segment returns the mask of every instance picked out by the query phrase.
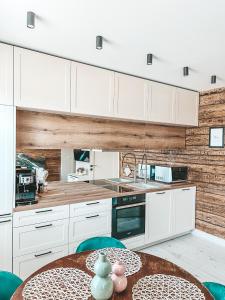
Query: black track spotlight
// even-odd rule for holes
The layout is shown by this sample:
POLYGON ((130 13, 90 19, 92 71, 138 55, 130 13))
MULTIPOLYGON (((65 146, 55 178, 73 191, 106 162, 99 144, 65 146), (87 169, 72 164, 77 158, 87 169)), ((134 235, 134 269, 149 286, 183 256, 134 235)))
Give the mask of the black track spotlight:
POLYGON ((211 84, 216 84, 216 82, 217 78, 216 75, 212 75, 211 78, 211 84))
POLYGON ((188 76, 189 74, 189 67, 185 66, 187 67, 183 67, 183 76, 188 76))
POLYGON ((96 36, 96 49, 98 50, 102 50, 103 46, 103 37, 101 36, 96 36))
POLYGON ((147 53, 147 65, 152 65, 153 59, 153 54, 149 53, 148 55, 147 53))

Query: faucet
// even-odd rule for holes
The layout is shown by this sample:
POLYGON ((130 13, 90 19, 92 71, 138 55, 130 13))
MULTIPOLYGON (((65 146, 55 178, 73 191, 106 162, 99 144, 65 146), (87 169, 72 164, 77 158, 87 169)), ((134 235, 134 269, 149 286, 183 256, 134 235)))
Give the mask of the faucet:
POLYGON ((145 174, 144 183, 147 184, 148 173, 147 175, 148 172, 146 171, 148 170, 147 165, 147 157, 146 153, 144 153, 142 159, 142 161, 141 166, 142 164, 141 168, 142 168, 144 160, 145 158, 145 174))
POLYGON ((136 181, 136 175, 137 171, 136 168, 137 162, 136 155, 135 154, 131 152, 127 152, 123 157, 121 165, 122 165, 122 169, 123 167, 124 160, 126 156, 131 155, 134 157, 134 166, 133 175, 134 173, 133 179, 135 183, 136 181))

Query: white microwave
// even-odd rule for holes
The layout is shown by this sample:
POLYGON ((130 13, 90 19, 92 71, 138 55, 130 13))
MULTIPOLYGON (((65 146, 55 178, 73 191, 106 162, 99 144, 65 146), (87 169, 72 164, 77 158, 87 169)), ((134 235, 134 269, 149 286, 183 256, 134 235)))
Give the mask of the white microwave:
POLYGON ((155 180, 158 181, 165 183, 175 183, 180 182, 187 181, 188 168, 185 166, 155 166, 155 180))

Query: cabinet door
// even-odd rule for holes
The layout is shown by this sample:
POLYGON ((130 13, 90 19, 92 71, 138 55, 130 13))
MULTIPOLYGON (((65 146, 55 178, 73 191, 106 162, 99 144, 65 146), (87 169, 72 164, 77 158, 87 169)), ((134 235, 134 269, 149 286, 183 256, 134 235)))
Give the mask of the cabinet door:
POLYGON ((49 207, 45 208, 35 209, 25 211, 15 212, 13 218, 13 227, 19 227, 29 225, 36 224, 44 222, 48 222, 69 218, 69 205, 63 205, 61 206, 49 207))
POLYGON ((176 88, 171 86, 154 82, 150 82, 150 98, 149 113, 150 117, 149 120, 153 122, 170 123, 175 123, 175 115, 174 111, 175 105, 175 94, 176 88))
POLYGON ((147 199, 146 222, 146 226, 147 232, 146 239, 146 243, 150 243, 158 241, 167 238, 171 235, 171 228, 172 222, 171 218, 172 208, 171 195, 171 191, 164 191, 162 192, 151 193, 147 194, 147 199))
POLYGON ((177 88, 176 91, 176 105, 175 109, 176 117, 175 115, 176 124, 182 125, 197 126, 198 126, 198 118, 199 98, 199 93, 179 88, 177 88))
POLYGON ((13 105, 13 47, 9 45, 3 44, 0 43, 0 104, 9 105, 13 105))
POLYGON ((84 216, 72 218, 70 219, 69 232, 69 243, 71 243, 89 238, 97 236, 111 233, 111 211, 108 211, 104 212, 97 212, 84 216))
POLYGON ((62 220, 54 221, 46 223, 40 223, 36 225, 32 225, 14 228, 13 231, 13 256, 15 257, 39 251, 46 249, 63 245, 68 244, 68 226, 69 222, 68 219, 62 220))
POLYGON ((73 62, 71 72, 71 112, 82 114, 101 116, 113 116, 114 111, 113 107, 114 87, 114 72, 99 68, 83 64, 73 62))
POLYGON ((173 191, 173 210, 174 214, 173 219, 173 232, 175 235, 185 233, 194 229, 195 227, 195 204, 196 188, 194 187, 190 187, 192 188, 188 188, 178 189, 173 191))
POLYGON ((148 101, 148 81, 146 80, 127 75, 116 73, 115 76, 116 92, 115 101, 115 105, 116 109, 115 116, 120 118, 144 121, 148 118, 147 114, 148 108, 147 109, 148 101))
POLYGON ((12 222, 11 218, 10 218, 4 217, 6 218, 0 218, 0 239, 1 243, 0 250, 0 270, 9 271, 7 272, 12 272, 12 222))
POLYGON ((0 105, 0 164, 1 168, 0 173, 0 189, 1 193, 0 202, 0 217, 3 215, 12 213, 13 202, 15 193, 14 189, 15 185, 14 186, 15 176, 14 172, 15 168, 15 153, 14 130, 14 123, 15 125, 14 117, 15 115, 13 106, 8 106, 0 105))
POLYGON ((13 272, 22 279, 24 280, 37 270, 49 263, 60 258, 68 255, 68 245, 67 245, 59 247, 53 248, 52 248, 42 251, 37 252, 14 258, 13 261, 13 272))
POLYGON ((68 112, 70 111, 70 61, 52 56, 40 53, 15 47, 14 50, 14 82, 15 104, 20 107, 44 110, 68 112))

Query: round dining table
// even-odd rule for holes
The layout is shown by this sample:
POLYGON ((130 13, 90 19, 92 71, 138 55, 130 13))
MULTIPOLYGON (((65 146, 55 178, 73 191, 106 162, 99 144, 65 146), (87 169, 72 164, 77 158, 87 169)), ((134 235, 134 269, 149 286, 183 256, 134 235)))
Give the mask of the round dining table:
MULTIPOLYGON (((120 294, 114 293, 111 299, 114 300, 127 300, 132 299, 132 289, 139 279, 143 277, 148 275, 159 274, 171 275, 185 279, 190 282, 196 285, 201 291, 204 295, 206 300, 212 300, 214 299, 207 289, 192 275, 176 265, 168 261, 158 257, 148 254, 140 252, 136 252, 140 257, 142 262, 142 266, 140 270, 136 273, 132 275, 127 277, 128 283, 126 290, 120 294)), ((37 275, 48 270, 58 268, 76 268, 81 270, 85 272, 93 277, 94 275, 86 266, 86 259, 92 251, 88 251, 77 254, 74 254, 61 258, 50 263, 38 270, 25 280, 23 284, 18 288, 11 299, 14 300, 23 300, 23 295, 22 297, 23 289, 27 282, 37 275)))

